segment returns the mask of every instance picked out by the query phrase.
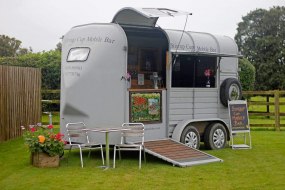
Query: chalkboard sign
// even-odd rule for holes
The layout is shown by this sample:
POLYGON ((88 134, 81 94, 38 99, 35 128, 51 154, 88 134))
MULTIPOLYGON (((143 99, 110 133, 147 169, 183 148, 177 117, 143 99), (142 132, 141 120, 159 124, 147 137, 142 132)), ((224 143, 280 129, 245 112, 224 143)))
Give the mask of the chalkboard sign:
POLYGON ((249 130, 249 123, 248 116, 247 103, 246 101, 238 100, 234 101, 229 101, 228 104, 229 109, 230 123, 231 129, 232 131, 237 130, 249 130))

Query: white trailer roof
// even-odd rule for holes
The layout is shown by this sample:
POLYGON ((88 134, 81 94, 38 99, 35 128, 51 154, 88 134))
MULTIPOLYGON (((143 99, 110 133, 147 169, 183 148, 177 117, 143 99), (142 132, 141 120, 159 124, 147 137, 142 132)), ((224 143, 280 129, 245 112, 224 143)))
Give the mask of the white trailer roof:
POLYGON ((236 44, 232 38, 225 36, 209 34, 210 33, 196 32, 185 31, 173 30, 165 30, 169 39, 170 49, 171 52, 183 53, 187 53, 203 55, 203 54, 208 55, 228 57, 239 57, 238 53, 238 49, 236 44))
MULTIPOLYGON (((172 30, 164 29, 167 35, 169 40, 170 51, 174 53, 184 53, 191 54, 216 56, 227 57, 240 57, 236 43, 230 37, 217 35, 213 35, 208 33, 198 32, 193 32, 177 30, 172 30)), ((120 10, 116 13, 112 21, 113 23, 117 23, 123 25, 143 26, 148 27, 154 27, 159 17, 173 16, 186 15, 191 15, 191 13, 177 10, 173 10, 164 8, 132 8, 128 7, 120 10)))

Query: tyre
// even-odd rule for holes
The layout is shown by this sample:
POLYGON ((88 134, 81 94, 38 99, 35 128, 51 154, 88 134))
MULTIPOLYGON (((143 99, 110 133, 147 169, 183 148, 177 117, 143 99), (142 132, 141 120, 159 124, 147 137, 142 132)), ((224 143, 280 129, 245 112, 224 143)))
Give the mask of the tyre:
POLYGON ((182 133, 180 140, 180 142, 192 148, 199 149, 200 145, 200 137, 199 133, 195 127, 193 126, 186 126, 182 133))
POLYGON ((237 79, 233 78, 229 78, 225 80, 224 80, 220 87, 220 99, 222 104, 226 107, 228 107, 228 101, 235 100, 240 100, 242 97, 242 89, 240 83, 237 79))
POLYGON ((204 137, 205 146, 207 149, 211 149, 215 150, 217 149, 221 149, 225 147, 227 142, 227 133, 224 125, 220 123, 214 123, 207 127, 207 128, 205 132, 204 137))

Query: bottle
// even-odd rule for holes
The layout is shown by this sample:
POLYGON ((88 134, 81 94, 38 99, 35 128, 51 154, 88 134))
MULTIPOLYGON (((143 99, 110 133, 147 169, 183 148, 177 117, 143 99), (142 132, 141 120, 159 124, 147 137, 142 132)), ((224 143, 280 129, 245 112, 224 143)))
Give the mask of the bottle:
POLYGON ((211 78, 207 77, 206 86, 208 88, 210 88, 210 79, 211 78))

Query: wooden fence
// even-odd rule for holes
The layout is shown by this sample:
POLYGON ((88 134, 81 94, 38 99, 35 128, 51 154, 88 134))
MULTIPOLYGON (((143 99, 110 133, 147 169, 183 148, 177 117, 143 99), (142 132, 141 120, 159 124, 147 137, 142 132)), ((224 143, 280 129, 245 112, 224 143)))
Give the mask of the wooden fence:
POLYGON ((18 67, 12 66, 0 66, 0 142, 8 140, 22 135, 22 132, 20 128, 21 125, 26 126, 30 124, 35 124, 41 121, 41 70, 37 68, 18 67))
POLYGON ((285 95, 285 91, 282 91, 276 90, 274 91, 244 91, 243 94, 247 99, 248 103, 249 111, 249 116, 263 116, 268 118, 273 117, 274 117, 274 123, 272 124, 258 123, 250 124, 252 128, 253 127, 272 127, 276 129, 274 130, 280 130, 280 127, 285 127, 285 124, 281 124, 281 120, 280 118, 281 116, 285 116, 285 113, 281 113, 281 106, 285 106, 285 100, 281 101, 281 97, 285 95), (264 109, 260 111, 260 109, 257 111, 253 109, 254 106, 263 107, 264 109), (255 96, 264 97, 260 99, 261 100, 250 98, 253 97, 257 97, 255 96), (271 101, 270 99, 271 96, 271 101))

